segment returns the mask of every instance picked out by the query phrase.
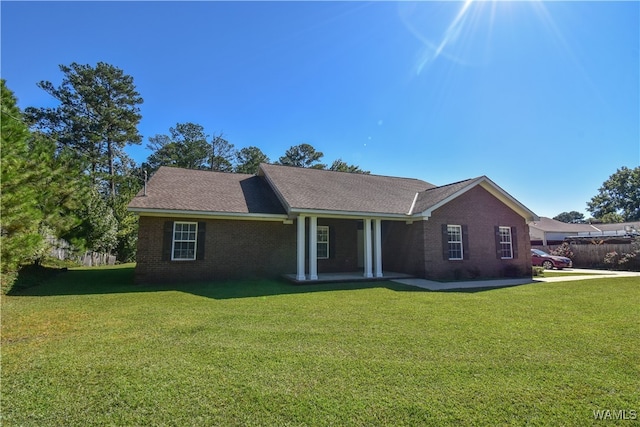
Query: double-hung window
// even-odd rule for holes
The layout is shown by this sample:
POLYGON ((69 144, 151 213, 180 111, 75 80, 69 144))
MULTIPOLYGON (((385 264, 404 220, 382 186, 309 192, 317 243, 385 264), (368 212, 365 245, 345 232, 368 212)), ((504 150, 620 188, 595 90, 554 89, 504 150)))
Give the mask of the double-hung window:
POLYGON ((317 226, 317 259, 329 259, 329 226, 317 226))
POLYGON ((174 222, 172 245, 172 260, 196 260, 197 236, 197 222, 174 222))
POLYGON ((513 259, 513 250, 511 228, 509 227, 499 226, 499 250, 501 259, 513 259))
POLYGON ((462 225, 447 225, 448 245, 448 260, 463 260, 463 246, 462 225))

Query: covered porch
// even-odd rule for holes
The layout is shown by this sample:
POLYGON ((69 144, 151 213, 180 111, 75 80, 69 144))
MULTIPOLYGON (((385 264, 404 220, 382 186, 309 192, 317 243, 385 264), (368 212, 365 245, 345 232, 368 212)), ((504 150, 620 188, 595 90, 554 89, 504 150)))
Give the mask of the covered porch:
POLYGON ((296 218, 296 274, 285 274, 284 277, 296 283, 311 282, 325 282, 367 280, 387 280, 391 278, 405 278, 413 276, 403 273, 383 271, 382 222, 383 218, 373 217, 358 217, 351 215, 315 215, 299 214, 296 218), (344 224, 351 224, 347 228, 344 224), (330 228, 327 224, 333 224, 330 228))

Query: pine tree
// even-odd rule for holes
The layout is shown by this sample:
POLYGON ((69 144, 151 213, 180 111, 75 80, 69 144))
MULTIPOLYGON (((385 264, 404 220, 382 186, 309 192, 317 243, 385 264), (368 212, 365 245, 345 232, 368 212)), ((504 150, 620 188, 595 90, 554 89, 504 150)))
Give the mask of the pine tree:
POLYGON ((56 108, 38 108, 30 107, 26 109, 27 116, 35 128, 48 135, 59 144, 59 148, 69 149, 86 164, 86 168, 95 183, 106 187, 106 191, 113 199, 116 194, 117 179, 116 174, 118 163, 128 162, 124 149, 127 145, 140 143, 142 138, 136 127, 141 119, 138 105, 143 102, 133 83, 133 78, 114 66, 100 61, 95 67, 73 63, 69 66, 60 65, 60 70, 65 74, 62 83, 58 88, 49 81, 42 81, 37 85, 61 103, 56 108))
POLYGON ((33 164, 29 159, 30 153, 27 142, 30 134, 27 126, 24 122, 13 93, 6 86, 5 80, 1 80, 1 119, 0 144, 2 148, 0 158, 1 181, 0 216, 1 270, 3 278, 3 290, 7 290, 10 286, 13 278, 21 266, 33 260, 34 255, 41 249, 44 240, 38 230, 43 214, 38 208, 37 197, 40 190, 34 183, 38 181, 38 171, 32 168, 33 164))

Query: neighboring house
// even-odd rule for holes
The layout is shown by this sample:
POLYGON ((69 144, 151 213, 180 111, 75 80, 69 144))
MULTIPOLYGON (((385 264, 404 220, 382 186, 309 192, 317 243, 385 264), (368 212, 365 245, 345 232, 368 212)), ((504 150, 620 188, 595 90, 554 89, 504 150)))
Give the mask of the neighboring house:
POLYGON ((529 223, 531 244, 547 246, 559 244, 568 239, 577 238, 602 237, 622 237, 626 236, 637 235, 640 230, 640 222, 601 224, 578 224, 566 223, 545 217, 541 217, 537 220, 529 223))
POLYGON ((598 230, 590 224, 580 224, 566 223, 545 217, 541 217, 529 223, 531 244, 541 245, 556 244, 563 242, 566 237, 573 236, 577 236, 581 233, 585 233, 598 230))
POLYGON ((144 192, 140 192, 129 204, 129 210, 139 215, 139 232, 136 273, 137 282, 192 280, 212 280, 246 277, 275 277, 290 274, 300 282, 321 280, 324 273, 360 272, 363 278, 383 278, 390 272, 407 274, 423 278, 446 279, 530 274, 531 266, 528 222, 538 220, 536 215, 485 176, 438 187, 422 180, 261 164, 257 175, 235 174, 162 167, 151 178, 144 192))

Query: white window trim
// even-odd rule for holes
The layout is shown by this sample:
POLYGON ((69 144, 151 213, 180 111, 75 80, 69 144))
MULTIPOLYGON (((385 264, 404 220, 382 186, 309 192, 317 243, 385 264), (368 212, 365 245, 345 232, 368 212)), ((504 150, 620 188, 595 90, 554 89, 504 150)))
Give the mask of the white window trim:
POLYGON ((173 225, 172 239, 171 258, 172 261, 192 261, 196 260, 197 256, 197 252, 198 226, 198 222, 175 221, 173 225), (176 231, 176 227, 178 224, 185 225, 183 224, 191 225, 195 225, 195 236, 194 240, 175 240, 176 231), (175 258, 175 244, 181 242, 193 242, 194 244, 193 258, 175 258))
MULTIPOLYGON (((318 236, 320 235, 320 231, 322 230, 326 230, 326 238, 327 238, 326 242, 322 241, 322 243, 318 238, 317 241, 317 245, 326 245, 326 257, 317 256, 317 259, 329 259, 330 255, 330 251, 329 253, 330 248, 329 243, 330 237, 329 230, 329 226, 317 226, 317 232, 318 236)), ((319 250, 318 253, 320 253, 319 250)))
POLYGON ((513 259, 513 242, 511 230, 511 227, 505 226, 499 226, 500 240, 500 247, 501 259, 513 259), (502 246, 508 244, 509 246, 509 250, 510 256, 506 257, 502 256, 503 251, 502 246), (507 242, 502 240, 503 236, 503 231, 507 231, 508 233, 509 241, 507 242))
MULTIPOLYGON (((452 258, 449 254, 449 260, 463 260, 464 258, 464 249, 463 240, 464 238, 462 234, 462 226, 460 225, 454 225, 448 224, 447 226, 447 230, 448 231, 449 227, 455 227, 460 230, 459 231, 460 239, 458 242, 457 240, 453 241, 448 239, 448 244, 459 244, 460 248, 460 257, 458 258, 452 258)), ((449 233, 447 232, 448 235, 449 237, 449 233)))

